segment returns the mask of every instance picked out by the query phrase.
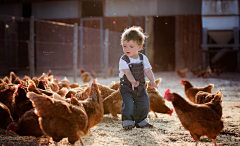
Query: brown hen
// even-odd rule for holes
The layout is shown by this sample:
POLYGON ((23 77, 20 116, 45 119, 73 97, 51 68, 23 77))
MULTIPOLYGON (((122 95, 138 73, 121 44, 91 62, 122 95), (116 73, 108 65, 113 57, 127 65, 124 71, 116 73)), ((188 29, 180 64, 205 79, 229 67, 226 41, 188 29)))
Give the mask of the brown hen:
POLYGON ((226 71, 227 67, 226 65, 224 66, 223 66, 219 68, 214 68, 214 73, 218 76, 226 71))
POLYGON ((112 83, 111 83, 107 86, 111 89, 118 90, 119 88, 120 81, 114 82, 116 81, 112 81, 112 83))
POLYGON ((219 89, 216 93, 216 94, 213 94, 207 92, 201 91, 199 91, 196 95, 196 103, 198 104, 202 104, 210 102, 214 97, 217 93, 218 94, 220 94, 221 93, 222 95, 222 89, 219 89))
POLYGON ((18 122, 13 122, 8 125, 7 130, 11 130, 18 134, 18 135, 23 136, 31 136, 40 137, 44 135, 43 131, 41 129, 39 124, 38 117, 34 112, 35 109, 32 109, 24 113, 18 122))
POLYGON ((85 109, 81 106, 75 106, 63 101, 54 99, 45 95, 38 95, 32 92, 28 92, 30 93, 27 93, 27 97, 31 100, 35 109, 35 114, 39 117, 39 121, 40 127, 44 133, 50 137, 52 137, 55 143, 55 144, 64 138, 67 137, 69 142, 72 144, 79 140, 83 144, 81 140, 81 135, 85 135, 87 132, 88 118, 85 109))
POLYGON ((18 87, 17 92, 15 96, 14 109, 15 112, 19 118, 28 111, 32 109, 33 108, 32 103, 26 95, 27 93, 26 89, 21 85, 23 84, 18 85, 18 87))
POLYGON ((186 77, 188 70, 188 68, 185 68, 181 70, 175 69, 176 73, 177 71, 178 76, 180 76, 182 78, 186 77))
POLYGON ((214 86, 214 84, 210 84, 204 87, 195 87, 187 80, 182 79, 181 82, 181 83, 184 87, 184 91, 186 96, 191 102, 196 103, 196 100, 195 95, 200 91, 204 91, 210 93, 212 93, 212 90, 214 86))
POLYGON ((104 114, 109 114, 110 112, 113 117, 112 120, 117 117, 117 114, 121 114, 121 107, 123 102, 121 96, 120 92, 121 91, 117 90, 116 91, 112 93, 107 97, 103 100, 104 112, 104 114))
POLYGON ((17 89, 18 88, 14 86, 16 86, 5 83, 1 83, 0 86, 0 102, 6 105, 9 109, 12 115, 14 112, 14 93, 17 89))
POLYGON ((209 65, 206 69, 207 70, 203 70, 199 72, 196 76, 199 77, 207 78, 210 77, 210 76, 212 72, 212 71, 211 69, 209 65))
POLYGON ((89 96, 86 100, 82 101, 79 101, 84 107, 86 111, 88 118, 88 122, 87 127, 84 132, 85 133, 87 133, 89 129, 101 122, 103 118, 104 111, 103 107, 103 103, 101 95, 101 90, 100 92, 97 82, 96 84, 94 79, 93 82, 90 87, 90 91, 89 96))
POLYGON ((59 89, 59 90, 63 88, 64 87, 66 87, 68 90, 70 88, 70 84, 68 79, 66 78, 68 77, 64 77, 64 79, 60 80, 62 81, 58 83, 59 89))
POLYGON ((58 81, 58 77, 56 77, 56 79, 51 80, 53 81, 48 82, 48 85, 53 92, 58 92, 59 90, 58 81))
POLYGON ((171 116, 173 112, 173 109, 171 109, 165 104, 165 100, 163 100, 163 98, 159 93, 157 90, 158 89, 152 88, 154 89, 151 89, 147 91, 149 98, 150 102, 150 106, 149 111, 154 113, 154 114, 157 119, 157 114, 155 113, 158 113, 167 114, 171 116))
POLYGON ((112 89, 107 86, 100 84, 98 84, 99 89, 101 92, 101 96, 103 100, 111 94, 117 90, 112 89))
POLYGON ((4 104, 0 102, 0 128, 5 129, 7 129, 8 123, 9 125, 12 121, 13 123, 13 119, 10 112, 9 108, 4 104))
POLYGON ((214 141, 214 145, 216 146, 216 138, 221 132, 224 126, 223 124, 222 117, 222 105, 221 107, 222 99, 222 94, 216 94, 213 99, 209 102, 204 104, 196 104, 189 102, 186 101, 183 97, 176 93, 170 93, 170 92, 169 88, 165 93, 164 98, 171 102, 172 102, 173 105, 177 115, 183 127, 189 131, 193 139, 196 141, 196 146, 200 138, 200 137, 206 135, 209 139, 213 139, 214 141))
MULTIPOLYGON (((148 81, 145 83, 148 84, 146 91, 147 91, 149 97, 150 103, 149 111, 154 113, 154 114, 157 119, 157 114, 155 113, 159 113, 168 114, 171 116, 172 112, 173 114, 173 109, 171 109, 165 104, 165 100, 163 100, 163 98, 159 93, 156 88, 149 88, 150 84, 150 82, 148 81)), ((156 85, 158 86, 159 84, 162 80, 162 78, 159 78, 155 80, 156 85)))
POLYGON ((8 77, 6 75, 3 79, 4 82, 8 84, 10 83, 10 81, 8 77))
POLYGON ((83 83, 87 83, 91 81, 92 78, 89 72, 86 72, 84 69, 80 68, 81 76, 81 80, 82 78, 83 83))
POLYGON ((96 72, 92 69, 91 68, 91 73, 94 78, 97 78, 98 77, 96 72))
POLYGON ((18 78, 14 72, 12 70, 10 73, 10 83, 14 84, 13 83, 15 82, 16 78, 18 78))
POLYGON ((190 71, 195 75, 197 75, 201 70, 201 66, 200 65, 196 68, 191 68, 190 71))

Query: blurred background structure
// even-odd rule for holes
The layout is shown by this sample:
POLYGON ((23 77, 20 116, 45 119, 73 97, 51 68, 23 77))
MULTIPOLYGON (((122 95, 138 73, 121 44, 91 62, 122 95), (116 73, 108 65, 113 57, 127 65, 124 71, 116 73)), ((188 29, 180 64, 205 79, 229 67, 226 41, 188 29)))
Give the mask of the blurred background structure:
POLYGON ((18 72, 25 71, 33 75, 39 73, 46 72, 50 69, 54 71, 66 71, 79 74, 78 68, 83 68, 87 71, 94 70, 99 73, 103 73, 111 67, 117 76, 119 59, 123 53, 120 43, 120 37, 125 27, 136 25, 142 27, 149 36, 145 44, 145 49, 141 52, 147 55, 155 72, 162 71, 174 71, 175 68, 181 69, 187 67, 194 68, 200 65, 204 68, 209 65, 213 68, 227 66, 227 71, 235 72, 240 71, 239 38, 239 0, 144 0, 38 0, 0 0, 0 75, 9 75, 10 71, 18 72), (221 36, 220 41, 214 36, 221 36), (231 17, 235 21, 229 21, 231 17))
POLYGON ((225 65, 232 69, 237 68, 239 72, 239 68, 240 61, 239 42, 239 6, 237 0, 219 0, 215 1, 203 0, 202 5, 202 16, 203 38, 203 46, 202 44, 203 52, 203 67, 206 68, 208 64, 213 68, 225 65), (228 62, 227 59, 232 63, 226 64, 223 62, 228 62))

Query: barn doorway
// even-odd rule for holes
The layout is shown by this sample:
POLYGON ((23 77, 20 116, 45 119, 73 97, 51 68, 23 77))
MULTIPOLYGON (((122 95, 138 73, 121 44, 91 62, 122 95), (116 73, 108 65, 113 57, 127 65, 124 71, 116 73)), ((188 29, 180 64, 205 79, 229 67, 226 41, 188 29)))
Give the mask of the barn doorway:
POLYGON ((154 27, 153 25, 154 33, 154 60, 153 69, 155 72, 164 71, 174 71, 175 67, 175 17, 173 16, 167 16, 165 17, 154 17, 154 27))

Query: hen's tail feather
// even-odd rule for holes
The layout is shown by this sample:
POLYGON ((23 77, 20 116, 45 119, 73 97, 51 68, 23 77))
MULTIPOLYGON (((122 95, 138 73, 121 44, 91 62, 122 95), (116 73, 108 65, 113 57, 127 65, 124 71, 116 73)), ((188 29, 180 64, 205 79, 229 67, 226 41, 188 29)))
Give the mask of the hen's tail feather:
POLYGON ((53 93, 53 96, 51 96, 55 99, 67 102, 70 102, 65 98, 61 97, 58 93, 53 93))
POLYGON ((206 87, 209 89, 209 93, 212 93, 213 87, 214 89, 214 84, 210 84, 206 87))
POLYGON ((210 85, 208 86, 213 88, 214 86, 214 84, 208 84, 210 85))
POLYGON ((213 103, 215 102, 216 104, 216 102, 221 103, 222 101, 222 89, 219 89, 214 96, 213 103))
POLYGON ((98 97, 99 98, 101 94, 101 93, 98 87, 97 83, 93 82, 91 86, 89 97, 95 100, 95 101, 99 101, 98 97))

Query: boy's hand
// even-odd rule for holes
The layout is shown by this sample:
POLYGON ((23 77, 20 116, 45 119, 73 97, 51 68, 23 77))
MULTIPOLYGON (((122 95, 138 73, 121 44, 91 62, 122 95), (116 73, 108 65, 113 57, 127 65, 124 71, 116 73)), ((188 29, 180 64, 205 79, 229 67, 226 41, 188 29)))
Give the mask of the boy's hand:
POLYGON ((154 87, 158 89, 158 88, 155 82, 153 81, 149 82, 151 83, 151 86, 149 86, 149 89, 155 88, 154 87))
POLYGON ((132 82, 132 88, 134 92, 134 87, 137 87, 139 85, 139 81, 134 81, 136 82, 132 82))

